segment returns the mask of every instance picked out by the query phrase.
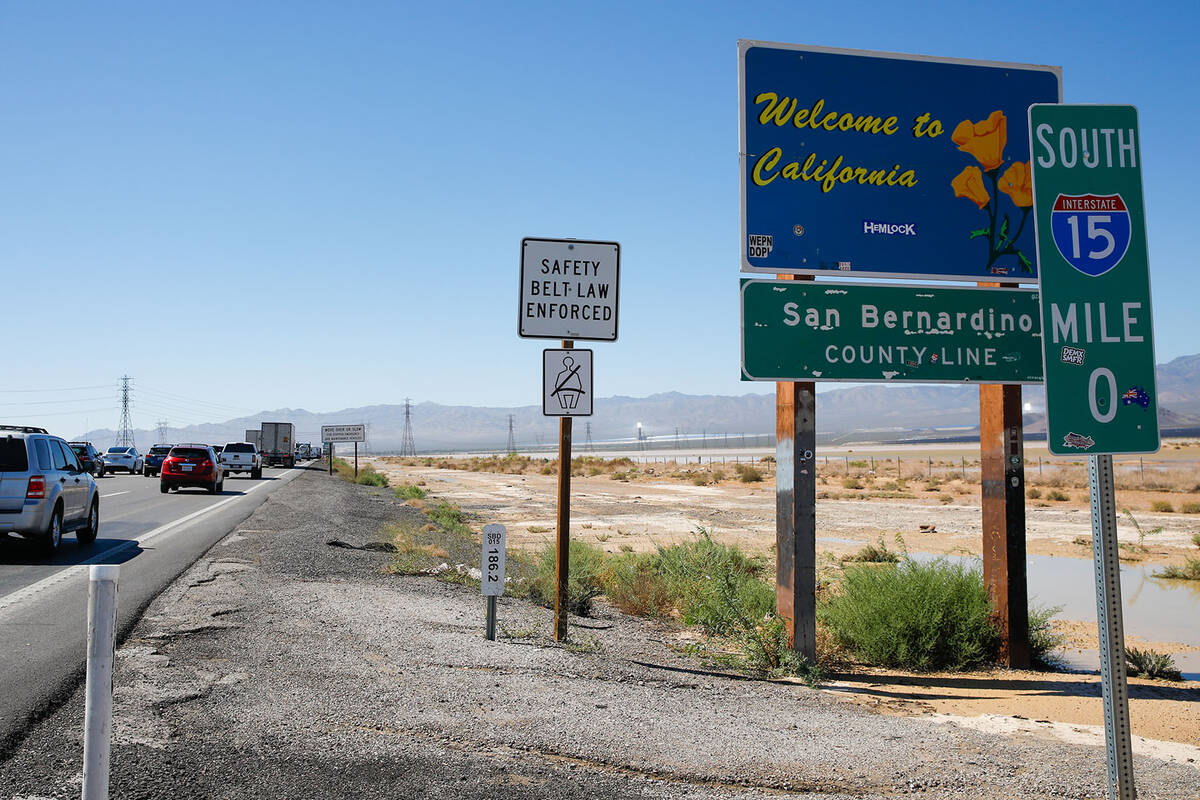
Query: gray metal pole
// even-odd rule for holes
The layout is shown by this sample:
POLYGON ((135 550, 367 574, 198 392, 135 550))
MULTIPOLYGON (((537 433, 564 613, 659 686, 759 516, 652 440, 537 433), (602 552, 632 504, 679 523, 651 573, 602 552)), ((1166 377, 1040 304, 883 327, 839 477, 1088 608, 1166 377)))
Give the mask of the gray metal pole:
POLYGON ((487 599, 486 636, 487 640, 492 641, 496 641, 497 603, 498 598, 494 595, 489 595, 487 599))
POLYGON ((1114 477, 1111 455, 1098 455, 1089 457, 1089 466, 1099 642, 1107 753, 1108 788, 1110 800, 1133 800, 1136 796, 1133 774, 1131 737, 1120 584, 1120 568, 1115 510, 1114 477))
POLYGON ((88 640, 85 692, 84 757, 82 800, 108 800, 112 716, 114 646, 119 565, 92 565, 89 572, 88 640))

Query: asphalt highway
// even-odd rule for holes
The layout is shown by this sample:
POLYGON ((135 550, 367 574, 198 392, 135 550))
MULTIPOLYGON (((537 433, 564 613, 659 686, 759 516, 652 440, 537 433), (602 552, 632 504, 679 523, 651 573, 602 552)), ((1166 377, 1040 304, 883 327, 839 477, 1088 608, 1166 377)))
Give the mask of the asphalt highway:
POLYGON ((307 468, 303 464, 292 470, 267 468, 261 481, 240 474, 226 477, 223 492, 214 496, 193 488, 162 495, 158 479, 117 474, 97 480, 100 493, 100 529, 96 542, 81 547, 72 534, 66 534, 56 556, 44 556, 30 543, 15 537, 0 537, 0 670, 6 689, 0 693, 0 758, 4 757, 30 723, 43 716, 65 698, 84 676, 89 564, 120 564, 117 630, 123 637, 156 595, 260 505, 275 490, 307 468))

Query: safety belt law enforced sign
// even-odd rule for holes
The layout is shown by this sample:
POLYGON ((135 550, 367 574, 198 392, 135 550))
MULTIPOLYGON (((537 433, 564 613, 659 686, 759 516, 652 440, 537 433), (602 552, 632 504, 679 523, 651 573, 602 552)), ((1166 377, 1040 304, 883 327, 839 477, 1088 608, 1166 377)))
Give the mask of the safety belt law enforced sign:
POLYGON ((521 247, 521 282, 519 299, 518 332, 520 337, 576 340, 616 341, 618 329, 620 246, 617 242, 556 239, 524 238, 521 247))
POLYGON ((545 349, 544 353, 543 392, 543 415, 548 416, 591 416, 593 412, 593 351, 585 349, 545 349))
POLYGON ((1041 306, 1049 450, 1056 455, 1103 455, 1156 452, 1160 447, 1148 260, 1137 110, 1131 106, 1034 104, 1029 109, 1035 224, 1041 284, 1041 306))

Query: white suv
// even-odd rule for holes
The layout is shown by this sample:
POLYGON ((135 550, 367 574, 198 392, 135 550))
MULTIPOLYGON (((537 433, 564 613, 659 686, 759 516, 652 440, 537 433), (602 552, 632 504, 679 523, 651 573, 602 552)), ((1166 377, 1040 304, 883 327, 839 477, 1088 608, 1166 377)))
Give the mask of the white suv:
POLYGON ((44 550, 51 553, 59 548, 64 531, 75 531, 78 542, 83 546, 92 543, 97 536, 99 523, 99 496, 93 476, 83 468, 69 444, 59 437, 50 435, 43 428, 0 425, 0 535, 14 533, 39 543, 44 550))
POLYGON ((226 473, 249 472, 252 479, 262 479, 262 459, 254 444, 242 442, 226 443, 222 450, 219 459, 226 473))

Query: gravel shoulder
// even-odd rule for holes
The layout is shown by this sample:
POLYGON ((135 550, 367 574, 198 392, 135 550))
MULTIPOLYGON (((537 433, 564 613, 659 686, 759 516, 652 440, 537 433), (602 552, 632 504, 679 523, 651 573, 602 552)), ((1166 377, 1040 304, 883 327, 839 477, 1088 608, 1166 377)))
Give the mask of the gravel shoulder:
MULTIPOLYGON (((973 729, 949 720, 878 713, 837 692, 814 690, 796 683, 752 680, 710 672, 674 648, 674 630, 602 608, 594 618, 574 620, 570 649, 551 643, 548 611, 507 597, 500 602, 501 641, 482 639, 483 603, 476 590, 426 577, 387 575, 388 553, 326 546, 328 539, 366 545, 386 523, 425 518, 384 490, 353 486, 311 471, 284 487, 156 600, 119 650, 115 692, 113 796, 118 798, 447 797, 743 798, 788 795, 827 798, 882 798, 914 794, 929 798, 1096 798, 1104 796, 1104 750, 1050 739, 1034 731, 973 729)), ((0 768, 0 798, 26 799, 78 797, 81 766, 81 692, 39 726, 0 768)), ((1141 756, 1136 759, 1141 798, 1195 798, 1200 772, 1192 762, 1141 756)))

